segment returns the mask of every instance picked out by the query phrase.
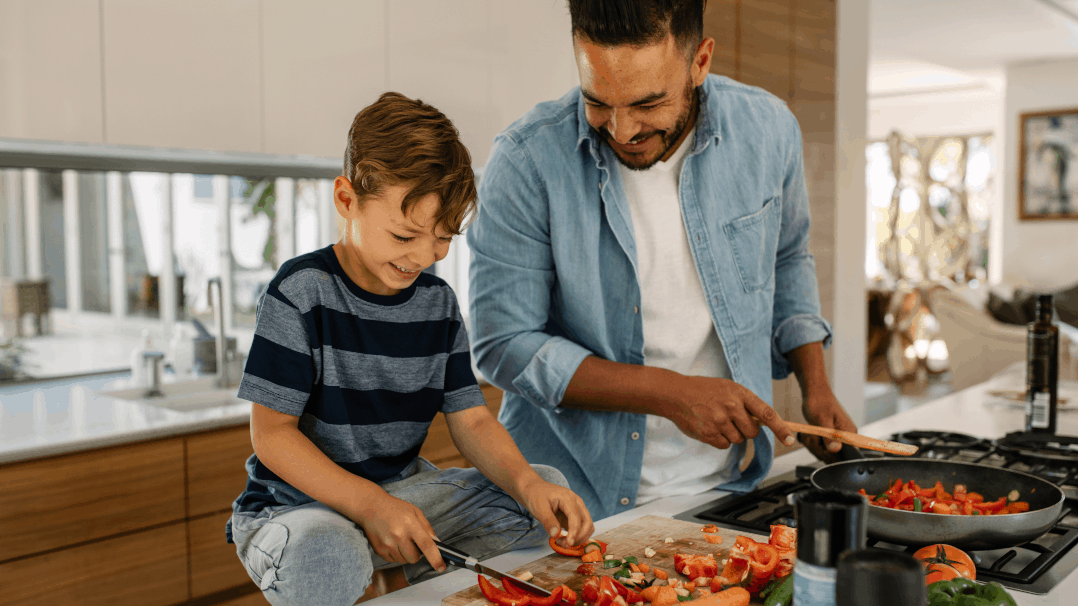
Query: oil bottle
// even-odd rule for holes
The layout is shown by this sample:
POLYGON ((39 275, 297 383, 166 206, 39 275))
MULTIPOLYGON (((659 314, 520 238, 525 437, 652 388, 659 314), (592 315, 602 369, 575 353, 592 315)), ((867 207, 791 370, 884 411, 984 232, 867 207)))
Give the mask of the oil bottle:
POLYGON ((1027 327, 1027 357, 1026 432, 1055 434, 1057 427, 1057 407, 1059 328, 1052 323, 1053 309, 1053 297, 1049 294, 1038 296, 1036 300, 1036 320, 1027 327))

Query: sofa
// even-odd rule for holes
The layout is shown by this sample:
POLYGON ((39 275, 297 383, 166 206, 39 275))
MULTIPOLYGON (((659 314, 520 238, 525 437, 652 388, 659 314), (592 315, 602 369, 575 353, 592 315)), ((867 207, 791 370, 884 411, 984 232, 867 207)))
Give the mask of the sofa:
MULTIPOLYGON (((939 336, 947 345, 952 387, 957 391, 987 380, 1017 362, 1025 362, 1027 351, 1027 330, 1025 326, 1000 322, 987 311, 987 293, 946 283, 934 286, 929 290, 928 305, 939 325, 939 336)), ((1078 379, 1078 328, 1059 321, 1060 333, 1059 362, 1059 380, 1078 379)))

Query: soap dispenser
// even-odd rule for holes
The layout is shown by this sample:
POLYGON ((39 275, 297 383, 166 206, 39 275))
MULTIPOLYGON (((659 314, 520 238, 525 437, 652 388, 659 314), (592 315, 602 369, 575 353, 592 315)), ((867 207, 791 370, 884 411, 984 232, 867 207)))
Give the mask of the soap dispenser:
POLYGON ((143 361, 143 354, 152 350, 153 347, 149 329, 144 329, 142 332, 143 341, 140 347, 136 347, 130 357, 132 378, 131 383, 133 387, 142 387, 147 385, 147 377, 143 361))

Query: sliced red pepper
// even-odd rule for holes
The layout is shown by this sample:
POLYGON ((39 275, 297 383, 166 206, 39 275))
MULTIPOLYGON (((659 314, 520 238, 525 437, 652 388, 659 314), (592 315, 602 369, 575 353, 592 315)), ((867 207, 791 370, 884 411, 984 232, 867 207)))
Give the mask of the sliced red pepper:
POLYGON ((559 586, 563 589, 563 603, 570 605, 575 605, 577 601, 577 594, 570 588, 566 585, 559 586))
POLYGON ((973 507, 979 510, 983 513, 997 513, 1003 510, 1007 505, 1007 500, 1005 496, 996 501, 981 503, 974 503, 973 507))
POLYGON ((748 556, 742 555, 738 555, 731 553, 727 560, 727 564, 721 574, 722 581, 724 585, 735 585, 741 582, 745 577, 751 565, 751 561, 748 556))
POLYGON ((599 596, 598 592, 600 584, 599 579, 594 576, 590 576, 585 582, 582 588, 583 597, 586 602, 595 603, 598 601, 599 596))
POLYGON ((533 606, 552 606, 559 604, 563 601, 564 589, 560 586, 552 591, 550 596, 546 597, 542 597, 531 595, 531 600, 530 604, 533 606))
POLYGON ((560 554, 573 557, 580 557, 584 555, 586 545, 573 546, 568 548, 560 546, 555 542, 559 537, 549 538, 549 546, 555 551, 560 554))
POLYGON ((493 586, 482 574, 478 575, 479 585, 484 597, 498 606, 528 606, 532 603, 530 596, 514 596, 493 586))
POLYGON ((608 576, 602 576, 600 579, 599 595, 609 594, 613 597, 624 596, 627 592, 627 588, 608 576))
POLYGON ((627 603, 631 604, 636 603, 640 603, 644 602, 644 598, 637 592, 630 588, 626 588, 627 593, 624 596, 627 603))
POLYGON ((783 525, 772 525, 768 543, 781 551, 785 549, 796 549, 796 529, 783 525))

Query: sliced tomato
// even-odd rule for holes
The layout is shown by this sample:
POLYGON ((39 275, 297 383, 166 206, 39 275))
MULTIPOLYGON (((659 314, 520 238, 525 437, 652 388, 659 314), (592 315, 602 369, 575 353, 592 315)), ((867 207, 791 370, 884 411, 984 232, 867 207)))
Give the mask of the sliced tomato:
POLYGON ((576 570, 577 574, 587 576, 591 576, 595 574, 595 566, 592 564, 587 563, 579 565, 576 570))

